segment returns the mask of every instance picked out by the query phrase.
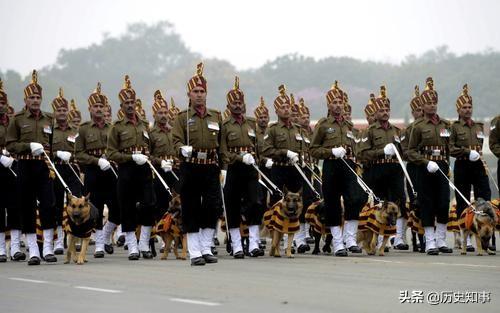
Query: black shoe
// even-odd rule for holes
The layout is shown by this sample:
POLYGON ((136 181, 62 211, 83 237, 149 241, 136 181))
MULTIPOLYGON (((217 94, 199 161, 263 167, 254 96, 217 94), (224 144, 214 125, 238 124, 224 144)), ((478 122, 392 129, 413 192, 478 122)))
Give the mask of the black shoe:
POLYGON ((54 254, 48 254, 43 257, 43 258, 45 262, 49 263, 53 263, 57 262, 57 259, 54 254))
POLYGON ((394 247, 395 250, 409 250, 409 245, 404 243, 401 243, 395 246, 394 247))
POLYGON ((217 263, 218 261, 217 257, 213 256, 215 255, 207 254, 205 254, 201 257, 203 257, 206 263, 217 263))
POLYGON ((104 244, 104 250, 107 252, 105 253, 112 254, 114 253, 114 249, 112 245, 110 244, 104 244))
POLYGON ((296 253, 295 247, 293 245, 291 248, 291 253, 294 254, 296 253))
POLYGON ((433 249, 429 249, 427 252, 427 255, 439 255, 439 252, 440 250, 436 248, 431 248, 433 249))
POLYGON ((41 260, 40 259, 39 257, 35 256, 34 256, 30 258, 28 262, 28 265, 40 265, 41 260))
POLYGON ((468 252, 475 252, 475 248, 471 245, 467 245, 466 250, 468 252))
POLYGON ((259 247, 259 252, 258 256, 264 256, 265 254, 265 250, 260 248, 259 247))
POLYGON ((139 253, 131 253, 130 255, 129 253, 128 259, 131 261, 139 260, 139 253))
POLYGON ((206 264, 206 262, 204 258, 205 257, 198 257, 191 259, 191 266, 202 266, 206 264))
POLYGON ((384 252, 389 252, 389 247, 387 246, 385 247, 384 248, 384 252))
POLYGON ((249 256, 252 257, 256 257, 260 256, 260 251, 262 251, 258 248, 257 248, 253 249, 253 250, 249 252, 249 256))
POLYGON ((104 258, 105 254, 104 255, 104 251, 95 251, 94 256, 94 258, 104 258))
POLYGON ((55 249, 54 252, 55 255, 62 255, 64 254, 64 250, 61 248, 57 248, 59 249, 55 249))
POLYGON ((415 245, 413 246, 412 247, 412 251, 415 252, 419 252, 420 250, 419 251, 419 246, 415 245))
POLYGON ((362 253, 362 249, 359 246, 355 245, 348 248, 348 250, 349 252, 354 253, 362 253))
POLYGON ((311 249, 310 248, 309 245, 305 244, 301 244, 297 249, 297 251, 299 254, 303 254, 307 251, 311 249))
POLYGON ((213 240, 213 242, 215 246, 219 246, 220 244, 220 243, 217 237, 216 236, 213 240))
POLYGON ((141 251, 142 257, 145 259, 152 259, 153 257, 153 255, 151 251, 141 251))
POLYGON ((15 253, 14 256, 11 256, 11 260, 16 261, 24 261, 26 258, 26 254, 22 252, 19 252, 19 251, 15 253))
POLYGON ((444 246, 443 247, 439 247, 439 252, 444 253, 451 253, 453 252, 452 248, 451 248, 444 246))
POLYGON ((340 257, 344 257, 348 256, 348 253, 346 249, 341 249, 337 251, 337 253, 336 251, 334 255, 340 257))
POLYGON ((239 251, 235 253, 234 253, 233 257, 236 259, 244 259, 244 255, 243 251, 239 251))
POLYGON ((124 244, 126 245, 123 246, 124 250, 128 250, 128 245, 124 244))
POLYGON ((211 251, 213 255, 218 255, 218 252, 216 247, 211 247, 211 251))
POLYGON ((124 246, 125 242, 125 237, 124 235, 120 235, 117 240, 116 243, 117 247, 119 247, 124 246))
POLYGON ((0 255, 0 263, 3 263, 7 261, 7 256, 5 255, 0 255))

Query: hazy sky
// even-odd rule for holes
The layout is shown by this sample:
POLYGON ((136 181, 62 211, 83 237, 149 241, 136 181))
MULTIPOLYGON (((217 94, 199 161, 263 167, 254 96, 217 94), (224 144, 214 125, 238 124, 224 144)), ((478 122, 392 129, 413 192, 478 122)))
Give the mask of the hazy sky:
POLYGON ((104 32, 116 37, 124 32, 127 24, 140 21, 148 23, 164 20, 171 21, 189 48, 205 56, 227 59, 239 69, 255 68, 280 55, 297 52, 304 55, 319 58, 330 56, 344 56, 397 63, 410 54, 420 54, 441 45, 448 45, 451 51, 459 54, 482 51, 488 48, 500 50, 500 1, 490 0, 452 0, 342 1, 280 1, 270 0, 234 1, 218 0, 214 1, 120 0, 0 0, 1 26, 0 70, 14 69, 26 75, 31 69, 53 64, 60 48, 71 49, 101 42, 104 32))

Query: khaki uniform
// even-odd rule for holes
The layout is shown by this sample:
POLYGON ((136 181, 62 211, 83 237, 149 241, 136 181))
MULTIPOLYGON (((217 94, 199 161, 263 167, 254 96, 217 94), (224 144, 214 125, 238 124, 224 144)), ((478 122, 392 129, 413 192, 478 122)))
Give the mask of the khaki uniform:
MULTIPOLYGON (((500 116, 497 116, 491 121, 490 128, 489 143, 489 147, 492 152, 497 158, 497 169, 500 168, 500 116)), ((497 170, 497 185, 499 180, 500 175, 500 171, 497 170)))

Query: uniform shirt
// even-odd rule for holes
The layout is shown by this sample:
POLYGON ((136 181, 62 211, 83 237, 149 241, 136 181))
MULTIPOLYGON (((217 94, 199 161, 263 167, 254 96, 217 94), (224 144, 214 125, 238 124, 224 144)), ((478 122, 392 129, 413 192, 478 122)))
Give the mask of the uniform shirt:
POLYGON ((403 158, 404 160, 408 160, 408 149, 411 132, 414 126, 421 118, 419 118, 409 124, 405 129, 401 131, 400 139, 401 143, 401 147, 403 152, 403 158))
POLYGON ((489 143, 489 147, 493 154, 498 158, 500 158, 500 115, 498 116, 497 116, 491 121, 490 128, 489 143))
POLYGON ((150 137, 149 135, 148 122, 141 119, 136 113, 135 123, 126 116, 122 119, 114 122, 109 132, 107 144, 107 152, 109 155, 109 159, 119 164, 120 164, 132 161, 132 155, 135 151, 149 156, 150 137))
POLYGON ((440 155, 446 159, 448 159, 449 151, 449 138, 451 134, 449 121, 443 119, 439 119, 439 122, 435 125, 428 117, 424 117, 416 122, 415 122, 410 138, 408 146, 408 155, 409 161, 419 165, 428 163, 428 159, 425 157, 432 154, 426 147, 432 146, 442 151, 440 155))
POLYGON ((385 158, 384 148, 387 144, 394 143, 399 149, 400 139, 400 129, 388 122, 388 127, 386 130, 379 121, 377 121, 368 127, 367 131, 363 135, 360 141, 359 147, 361 156, 363 160, 370 162, 385 158))
POLYGON ((313 133, 311 128, 310 127, 304 128, 302 126, 301 131, 302 129, 301 135, 302 133, 303 143, 304 141, 302 152, 304 161, 311 165, 313 164, 313 159, 310 153, 310 149, 312 133, 313 133))
MULTIPOLYGON (((9 118, 7 114, 4 114, 3 117, 0 117, 0 150, 5 148, 6 144, 6 140, 7 130, 9 123, 9 118)), ((0 151, 0 155, 2 152, 3 151, 0 151)))
POLYGON ((97 165, 99 159, 106 151, 108 133, 111 127, 109 123, 104 123, 102 129, 93 121, 87 121, 80 125, 75 145, 75 154, 78 162, 85 165, 97 165))
POLYGON ((222 123, 220 152, 222 158, 223 168, 226 169, 228 165, 237 162, 242 162, 242 159, 243 151, 252 152, 256 159, 255 151, 256 141, 256 127, 255 120, 248 117, 244 118, 241 125, 231 116, 222 123))
POLYGON ((174 160, 176 156, 176 152, 173 145, 172 134, 172 130, 166 130, 161 128, 157 125, 154 125, 150 132, 151 157, 153 164, 157 165, 161 165, 161 160, 168 159, 174 160))
POLYGON ((52 149, 54 154, 58 151, 67 151, 74 155, 76 138, 78 135, 77 128, 72 127, 68 124, 67 128, 64 131, 57 123, 54 127, 54 131, 52 143, 52 149))
POLYGON ((53 128, 52 115, 48 113, 40 111, 38 118, 32 114, 30 110, 24 110, 14 115, 13 119, 9 124, 7 131, 6 142, 7 150, 12 153, 20 155, 31 155, 30 143, 34 142, 42 144, 46 152, 50 152, 50 137, 52 136, 53 128))
POLYGON ((300 160, 304 144, 301 128, 295 124, 291 123, 289 127, 285 125, 286 124, 281 121, 270 124, 264 137, 264 145, 262 153, 266 157, 272 158, 276 162, 288 162, 287 151, 289 150, 298 153, 300 160))
POLYGON ((264 137, 266 132, 267 127, 263 129, 257 126, 256 127, 256 139, 257 147, 256 149, 259 162, 259 166, 260 166, 264 167, 266 163, 268 158, 263 156, 264 141, 264 137))
POLYGON ((483 123, 475 122, 473 120, 471 126, 467 125, 464 119, 460 119, 460 120, 453 122, 451 129, 450 144, 450 155, 456 158, 463 157, 468 157, 471 150, 475 150, 478 152, 482 152, 483 141, 485 136, 483 130, 484 126, 483 123))
POLYGON ((337 147, 342 147, 346 148, 347 154, 349 156, 354 156, 356 151, 355 144, 356 146, 356 139, 352 131, 353 123, 343 119, 341 122, 336 121, 333 116, 328 116, 328 117, 320 119, 315 127, 311 142, 310 152, 312 156, 317 159, 325 159, 332 158, 332 148, 337 147))

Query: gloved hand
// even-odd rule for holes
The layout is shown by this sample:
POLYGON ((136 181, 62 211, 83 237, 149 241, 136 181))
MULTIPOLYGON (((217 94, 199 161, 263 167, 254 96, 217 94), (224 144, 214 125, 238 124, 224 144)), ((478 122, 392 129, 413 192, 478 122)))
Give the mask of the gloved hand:
POLYGON ((392 156, 395 155, 394 146, 394 145, 390 143, 391 144, 386 144, 383 150, 384 150, 384 154, 388 156, 392 156))
POLYGON ((191 157, 193 148, 192 146, 189 146, 185 145, 187 146, 182 146, 181 149, 181 153, 184 157, 188 158, 191 157))
POLYGON ((103 158, 99 158, 98 163, 98 165, 102 171, 110 170, 111 166, 110 162, 103 158))
POLYGON ((161 168, 162 168, 164 172, 168 172, 172 171, 172 166, 173 164, 171 160, 162 160, 161 163, 161 168))
POLYGON ((273 163, 272 159, 268 158, 266 161, 265 166, 266 168, 271 169, 273 165, 273 163))
POLYGON ((427 165, 427 169, 429 173, 434 173, 438 171, 439 169, 439 167, 437 163, 433 161, 429 161, 427 165))
POLYGON ((66 151, 57 151, 56 154, 56 156, 60 159, 65 162, 69 162, 70 159, 72 154, 70 152, 66 151))
POLYGON ((221 170, 220 179, 221 184, 224 189, 224 187, 226 182, 226 178, 227 170, 221 170))
POLYGON ((132 158, 134 162, 136 162, 137 165, 142 165, 146 163, 148 159, 148 157, 146 155, 142 154, 132 154, 132 158))
POLYGON ((247 165, 251 165, 255 164, 255 160, 253 156, 249 153, 245 153, 247 154, 244 154, 242 158, 242 162, 247 165))
POLYGON ((336 157, 337 158, 343 158, 345 156, 346 152, 346 151, 344 147, 339 147, 335 148, 332 148, 332 155, 336 157))
POLYGON ((0 158, 0 162, 5 168, 9 168, 11 167, 14 160, 12 157, 8 157, 8 156, 1 155, 0 158))
POLYGON ((36 142, 32 142, 30 143, 30 147, 33 156, 38 156, 42 154, 44 150, 42 144, 36 142))
POLYGON ((479 160, 480 156, 480 154, 475 150, 471 150, 469 156, 469 160, 474 162, 478 160, 479 160))
POLYGON ((287 156, 292 163, 297 163, 299 161, 298 154, 298 153, 288 150, 287 151, 287 156))

